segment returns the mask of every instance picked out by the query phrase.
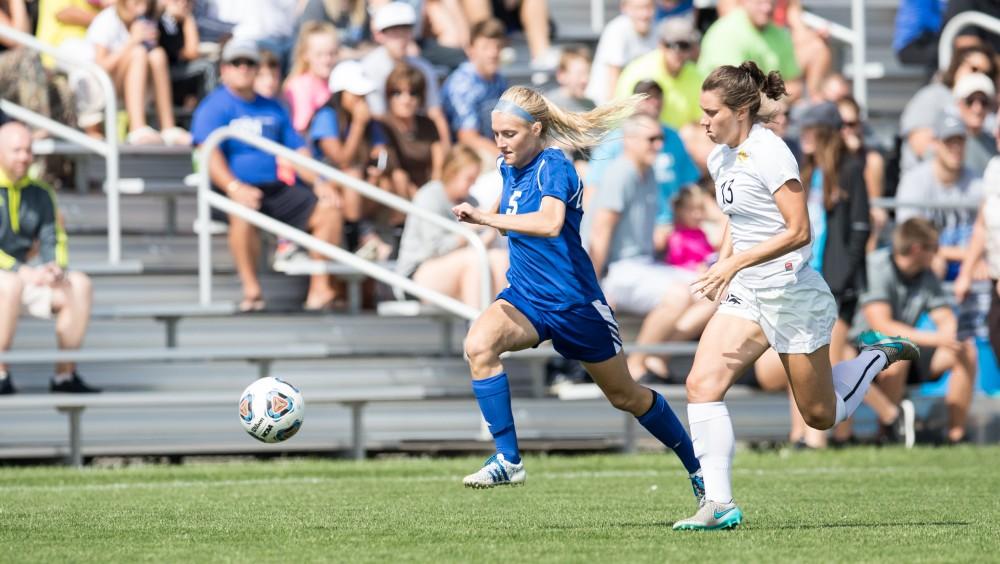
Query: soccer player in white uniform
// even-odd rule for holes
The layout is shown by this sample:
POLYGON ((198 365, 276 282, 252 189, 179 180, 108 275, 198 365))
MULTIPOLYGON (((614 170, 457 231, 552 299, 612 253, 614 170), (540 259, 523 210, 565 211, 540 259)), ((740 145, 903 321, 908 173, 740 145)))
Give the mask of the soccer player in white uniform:
POLYGON ((829 340, 837 314, 835 300, 821 276, 809 267, 811 235, 806 191, 801 184, 796 159, 781 139, 761 124, 777 113, 776 101, 787 93, 779 72, 766 75, 751 61, 736 66, 723 66, 714 70, 703 83, 700 104, 704 113, 701 124, 716 145, 707 162, 715 183, 718 203, 729 218, 718 261, 691 286, 694 292, 714 300, 723 295, 720 306, 703 333, 687 383, 688 417, 695 453, 701 463, 706 491, 705 501, 693 517, 674 523, 674 530, 707 530, 736 528, 743 520, 742 510, 734 503, 731 486, 731 466, 736 438, 723 396, 736 380, 769 346, 779 353, 797 405, 808 426, 825 430, 849 417, 860 404, 873 378, 893 361, 917 359, 920 351, 909 341, 868 332, 861 336, 862 351, 856 359, 830 367, 829 340))

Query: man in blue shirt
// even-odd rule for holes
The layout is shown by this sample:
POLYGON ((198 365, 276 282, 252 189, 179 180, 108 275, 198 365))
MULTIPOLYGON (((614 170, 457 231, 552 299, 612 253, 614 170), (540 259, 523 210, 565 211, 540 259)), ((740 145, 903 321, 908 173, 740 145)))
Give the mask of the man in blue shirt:
MULTIPOLYGON (((312 190, 300 184, 289 186, 279 180, 275 156, 240 142, 227 139, 210 157, 207 165, 214 188, 237 202, 333 244, 339 244, 342 222, 338 206, 339 198, 332 185, 304 170, 298 171, 304 180, 313 184, 312 190)), ((277 142, 308 156, 309 152, 293 127, 289 115, 276 101, 257 95, 252 88, 261 56, 255 43, 235 40, 227 44, 222 55, 221 73, 222 85, 202 100, 193 116, 192 133, 195 145, 203 143, 214 130, 227 126, 277 142)), ((264 308, 255 262, 259 242, 256 230, 248 223, 234 216, 229 216, 229 244, 243 288, 242 311, 258 311, 264 308)), ((328 275, 315 275, 311 279, 305 307, 309 309, 326 309, 332 304, 335 294, 328 275)))
POLYGON ((443 104, 449 126, 457 142, 466 144, 477 150, 486 161, 492 161, 496 154, 496 146, 493 139, 490 113, 507 87, 506 79, 499 73, 500 52, 505 42, 505 28, 499 20, 489 19, 478 23, 471 28, 470 45, 467 50, 468 61, 459 66, 446 80, 442 90, 443 104))
MULTIPOLYGON (((665 242, 673 216, 672 200, 685 186, 697 183, 701 177, 701 173, 689 155, 679 134, 671 128, 662 124, 663 144, 652 166, 652 173, 658 188, 658 212, 656 218, 657 232, 654 238, 660 251, 659 245, 665 242)), ((592 152, 589 164, 586 184, 588 191, 598 189, 609 165, 623 153, 624 146, 621 132, 610 134, 608 140, 592 152)), ((663 92, 659 84, 651 80, 643 80, 636 84, 633 93, 648 95, 636 111, 658 118, 662 110, 663 92)), ((587 193, 585 201, 590 199, 587 193)))

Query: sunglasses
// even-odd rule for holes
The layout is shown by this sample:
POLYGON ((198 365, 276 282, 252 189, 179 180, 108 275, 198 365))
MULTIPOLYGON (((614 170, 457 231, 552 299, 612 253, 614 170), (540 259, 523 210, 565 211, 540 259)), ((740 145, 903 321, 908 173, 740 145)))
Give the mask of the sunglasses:
POLYGON ((861 122, 855 121, 842 121, 842 126, 846 128, 855 128, 859 126, 861 122))
POLYGON ((663 134, 657 134, 659 135, 655 135, 647 137, 646 140, 651 144, 659 142, 663 142, 665 138, 663 134))
POLYGON ((990 108, 991 104, 989 97, 981 94, 972 94, 964 99, 965 104, 971 107, 975 105, 975 104, 979 104, 986 108, 990 108))
POLYGON ((258 68, 258 62, 251 59, 245 58, 238 58, 229 62, 229 64, 235 67, 258 68))
POLYGON ((670 49, 678 50, 683 51, 691 50, 693 47, 693 43, 689 41, 682 41, 665 42, 665 46, 670 49))

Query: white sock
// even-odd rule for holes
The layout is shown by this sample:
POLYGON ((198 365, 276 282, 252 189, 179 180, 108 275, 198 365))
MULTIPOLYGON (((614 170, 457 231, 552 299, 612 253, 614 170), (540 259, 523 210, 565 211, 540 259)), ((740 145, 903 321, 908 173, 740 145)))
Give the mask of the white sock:
POLYGON ((700 462, 706 489, 706 499, 720 503, 728 503, 732 501, 731 475, 731 466, 735 448, 735 437, 728 409, 724 402, 708 402, 706 403, 689 403, 687 407, 688 418, 695 455, 700 462))
POLYGON ((872 381, 887 366, 887 358, 884 352, 875 350, 863 351, 854 359, 839 363, 832 368, 833 382, 838 401, 836 423, 840 423, 850 417, 860 405, 872 381))
POLYGON ((68 382, 72 380, 73 374, 72 372, 65 372, 61 373, 53 375, 53 382, 56 384, 60 384, 68 382))

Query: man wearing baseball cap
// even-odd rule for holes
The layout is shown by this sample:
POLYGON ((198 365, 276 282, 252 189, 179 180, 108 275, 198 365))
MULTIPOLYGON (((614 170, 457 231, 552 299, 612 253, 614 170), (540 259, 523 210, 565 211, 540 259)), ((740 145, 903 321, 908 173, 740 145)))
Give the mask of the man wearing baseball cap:
MULTIPOLYGON (((944 112, 937 118, 934 129, 933 156, 905 172, 900 180, 896 195, 897 200, 941 203, 978 201, 982 196, 981 184, 977 175, 964 164, 967 141, 967 128, 961 119, 952 112, 944 112)), ((965 254, 975 218, 975 210, 959 209, 942 209, 911 207, 902 207, 896 210, 896 223, 901 223, 912 217, 923 217, 932 221, 940 233, 941 246, 937 254, 949 263, 950 278, 957 274, 958 267, 965 254)))
POLYGON ((662 123, 676 129, 695 123, 701 118, 699 99, 703 79, 695 64, 700 36, 690 19, 675 17, 662 20, 656 29, 659 44, 658 48, 633 60, 623 70, 616 87, 615 96, 622 99, 632 93, 637 83, 643 80, 654 80, 660 87, 663 93, 663 105, 659 118, 662 123))
POLYGON ((407 50, 413 39, 413 32, 417 19, 416 13, 411 5, 405 2, 395 1, 384 5, 375 12, 372 22, 375 41, 380 45, 361 59, 365 74, 374 84, 374 90, 366 97, 373 116, 380 117, 387 113, 386 87, 386 79, 395 67, 402 63, 415 67, 424 75, 427 87, 422 112, 435 123, 440 138, 447 144, 451 141, 447 121, 442 107, 438 76, 432 65, 424 57, 407 55, 407 50))
MULTIPOLYGON (((342 221, 337 204, 338 200, 332 184, 305 170, 298 170, 301 179, 312 184, 312 190, 301 184, 287 185, 279 180, 275 156, 243 143, 228 139, 200 166, 207 166, 214 189, 224 194, 234 201, 333 244, 339 244, 342 221)), ((253 88, 261 55, 255 43, 247 40, 234 39, 224 46, 221 58, 221 85, 201 101, 193 114, 192 131, 195 146, 204 143, 211 133, 220 128, 228 127, 276 142, 308 156, 303 140, 296 133, 286 110, 276 101, 257 95, 253 88)), ((232 214, 228 219, 229 244, 243 288, 242 311, 258 311, 265 308, 255 264, 259 242, 256 228, 232 214)), ((311 277, 305 309, 320 309, 333 302, 335 295, 327 274, 311 277)))
POLYGON ((973 73, 962 76, 955 84, 952 91, 958 111, 958 115, 966 127, 967 134, 964 163, 976 174, 982 176, 990 159, 997 154, 995 138, 984 127, 987 116, 996 110, 996 90, 993 81, 984 73, 973 73))

